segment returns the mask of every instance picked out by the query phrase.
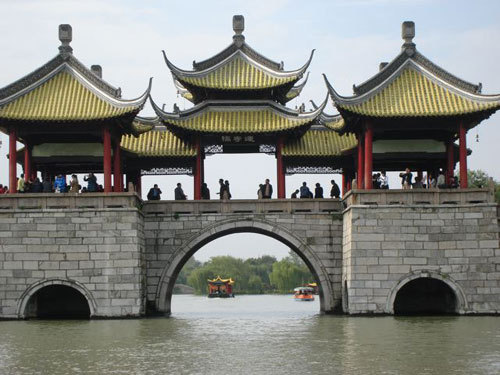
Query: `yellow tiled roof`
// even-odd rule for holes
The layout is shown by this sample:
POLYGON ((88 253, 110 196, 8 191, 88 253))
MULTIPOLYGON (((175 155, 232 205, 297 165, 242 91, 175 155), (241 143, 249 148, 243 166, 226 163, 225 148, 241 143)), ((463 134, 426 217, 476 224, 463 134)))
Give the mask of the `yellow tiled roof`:
POLYGON ((281 77, 271 74, 264 69, 252 64, 240 56, 239 55, 206 74, 199 76, 192 76, 188 75, 178 76, 178 79, 189 84, 196 86, 215 89, 230 90, 246 90, 270 88, 282 85, 292 81, 297 81, 300 77, 300 73, 293 75, 285 75, 281 77))
POLYGON ((334 130, 338 130, 342 129, 345 125, 345 120, 340 116, 336 116, 332 119, 324 120, 322 123, 328 128, 334 130))
POLYGON ((114 106, 101 98, 85 86, 71 74, 65 71, 61 71, 39 86, 16 99, 0 107, 0 117, 6 119, 35 121, 80 121, 102 119, 117 117, 127 113, 140 110, 137 105, 127 106, 126 107, 114 106))
POLYGON ((460 95, 455 91, 438 84, 421 72, 410 66, 404 69, 397 78, 372 96, 367 95, 367 99, 359 98, 359 102, 353 104, 345 102, 337 103, 337 107, 361 115, 377 117, 412 117, 435 116, 447 116, 460 115, 492 109, 500 108, 500 102, 493 101, 476 100, 470 96, 460 95))
POLYGON ((312 129, 305 132, 305 134, 299 139, 286 144, 283 147, 283 156, 320 157, 339 156, 343 150, 346 150, 356 146, 357 142, 355 136, 351 133, 341 135, 334 131, 322 130, 316 130, 312 129))
POLYGON ((196 156, 196 151, 192 145, 190 145, 174 135, 169 131, 164 131, 152 130, 135 137, 131 135, 123 135, 121 139, 121 147, 127 151, 134 153, 142 157, 163 157, 167 156, 176 157, 192 157, 196 156))
POLYGON ((164 119, 164 122, 189 130, 201 132, 222 133, 261 133, 288 130, 304 125, 314 120, 314 118, 303 116, 295 118, 287 116, 271 109, 255 109, 221 110, 217 108, 204 111, 200 114, 196 114, 188 117, 173 119, 174 118, 164 119))

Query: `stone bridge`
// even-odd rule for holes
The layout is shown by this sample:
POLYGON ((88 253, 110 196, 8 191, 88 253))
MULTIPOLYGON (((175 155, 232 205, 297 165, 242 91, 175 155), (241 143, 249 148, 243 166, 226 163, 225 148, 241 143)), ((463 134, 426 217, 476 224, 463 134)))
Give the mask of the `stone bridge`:
POLYGON ((207 243, 228 234, 248 232, 266 235, 284 243, 300 255, 319 282, 321 311, 329 313, 342 312, 349 314, 392 314, 418 310, 431 304, 439 307, 439 311, 464 314, 500 313, 500 260, 498 215, 491 191, 479 189, 430 191, 352 191, 342 200, 234 200, 227 202, 215 201, 166 201, 144 202, 135 194, 32 194, 0 196, 0 318, 20 318, 52 316, 60 312, 70 316, 121 317, 170 312, 170 302, 176 277, 188 258, 207 243))
POLYGON ((173 202, 149 202, 143 206, 147 270, 147 296, 150 306, 161 312, 170 313, 170 300, 176 278, 186 261, 205 244, 228 234, 250 232, 269 236, 287 245, 305 261, 321 286, 320 291, 321 310, 327 312, 341 312, 342 229, 342 203, 338 200, 234 200, 227 202, 214 201, 196 202, 191 201, 173 202))

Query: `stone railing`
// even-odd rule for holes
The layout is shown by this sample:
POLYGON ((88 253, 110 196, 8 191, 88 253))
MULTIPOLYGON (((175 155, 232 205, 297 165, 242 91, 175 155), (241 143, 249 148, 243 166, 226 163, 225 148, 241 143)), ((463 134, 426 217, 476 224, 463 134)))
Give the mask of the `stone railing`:
POLYGON ((142 201, 136 193, 96 193, 74 194, 38 193, 36 194, 12 194, 0 195, 0 211, 5 210, 70 209, 96 209, 115 208, 142 207, 142 211, 146 214, 199 214, 222 213, 303 213, 342 212, 342 202, 337 199, 277 199, 255 200, 235 200, 223 201, 219 200, 183 201, 170 201, 166 200, 156 201, 142 201))
POLYGON ((63 193, 59 194, 55 193, 29 193, 25 194, 12 194, 0 195, 0 211, 4 210, 23 209, 99 209, 110 208, 119 208, 140 207, 140 197, 135 193, 115 193, 111 194, 99 193, 89 193, 81 194, 63 193))
POLYGON ((337 199, 264 199, 262 200, 235 200, 223 201, 219 200, 197 201, 145 201, 143 207, 144 214, 200 214, 223 213, 306 213, 342 212, 342 202, 337 199))
POLYGON ((348 192, 344 198, 344 202, 347 206, 356 205, 436 205, 451 204, 456 205, 486 203, 494 203, 494 196, 492 190, 488 189, 470 188, 472 189, 422 189, 400 190, 355 190, 348 192))

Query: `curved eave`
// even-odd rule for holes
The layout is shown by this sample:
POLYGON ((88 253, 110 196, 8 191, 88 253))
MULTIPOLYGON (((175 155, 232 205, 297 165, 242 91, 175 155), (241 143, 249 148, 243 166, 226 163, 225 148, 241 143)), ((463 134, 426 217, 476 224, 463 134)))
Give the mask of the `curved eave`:
POLYGON ((188 100, 193 103, 194 103, 194 98, 192 94, 174 77, 176 76, 173 76, 174 86, 176 87, 177 93, 178 94, 182 96, 184 98, 188 100))
POLYGON ((150 131, 161 124, 158 117, 144 117, 136 116, 133 121, 132 124, 132 134, 137 137, 142 134, 150 131))
POLYGON ((285 71, 272 69, 262 64, 238 49, 225 59, 212 66, 200 71, 188 71, 179 68, 169 61, 164 50, 163 53, 164 59, 173 76, 184 86, 191 86, 211 89, 234 90, 257 90, 282 86, 289 83, 298 81, 304 74, 311 62, 314 54, 314 50, 312 50, 309 60, 299 69, 291 71, 285 71), (219 78, 216 73, 223 70, 227 66, 232 75, 237 68, 233 69, 229 64, 238 58, 241 59, 262 75, 258 80, 248 78, 248 73, 244 78, 238 79, 234 77, 228 78, 226 74, 219 78))
POLYGON ((306 76, 302 82, 292 87, 286 95, 286 100, 287 102, 297 97, 301 94, 301 92, 305 86, 308 80, 309 76, 309 71, 306 75, 306 76))
POLYGON ((412 60, 408 60, 383 82, 366 93, 349 97, 342 96, 335 91, 324 74, 324 79, 331 97, 338 110, 342 113, 346 111, 352 114, 361 116, 385 118, 412 117, 447 117, 493 112, 500 108, 500 95, 485 95, 468 92, 454 86, 434 75, 424 67, 412 60), (397 97, 393 93, 384 98, 384 90, 391 89, 402 92, 397 97), (377 95, 381 103, 370 103, 371 100, 377 100, 377 95), (397 84, 404 87, 392 86, 397 84), (409 92, 410 88, 416 92, 409 92), (409 78, 415 81, 408 82, 409 78))
POLYGON ((409 48, 410 49, 405 49, 399 54, 387 65, 375 75, 359 85, 353 85, 354 94, 359 95, 364 94, 384 81, 390 76, 402 65, 408 60, 412 60, 418 64, 423 66, 441 79, 447 82, 451 85, 461 89, 470 93, 480 93, 482 85, 480 83, 476 85, 470 82, 464 80, 452 74, 434 63, 415 49, 409 48))
POLYGON ((239 101, 235 102, 219 101, 209 101, 201 103, 188 110, 177 113, 165 113, 151 98, 151 103, 156 113, 168 129, 187 132, 211 134, 267 134, 290 131, 308 126, 317 120, 326 104, 326 99, 316 110, 306 113, 298 112, 271 101, 239 101))

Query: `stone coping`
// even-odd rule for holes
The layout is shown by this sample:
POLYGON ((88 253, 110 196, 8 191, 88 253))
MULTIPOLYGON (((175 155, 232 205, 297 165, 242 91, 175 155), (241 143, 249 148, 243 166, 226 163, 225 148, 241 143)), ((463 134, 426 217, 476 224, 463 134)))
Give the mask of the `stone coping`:
POLYGON ((254 199, 244 200, 231 200, 227 201, 215 200, 189 201, 144 201, 143 214, 201 214, 224 213, 307 213, 342 212, 342 202, 338 199, 327 199, 266 199, 258 200, 254 199))
POLYGON ((472 188, 468 189, 414 189, 408 190, 396 189, 382 190, 378 189, 370 190, 350 190, 344 197, 344 202, 347 207, 354 205, 446 205, 444 204, 457 205, 487 203, 494 203, 494 195, 492 190, 485 188, 472 188))
POLYGON ((271 199, 259 200, 255 199, 222 201, 218 200, 206 200, 196 201, 192 200, 180 201, 165 200, 155 201, 142 201, 138 194, 134 193, 86 193, 82 194, 66 193, 27 193, 25 194, 10 194, 0 195, 0 212, 4 210, 29 210, 52 209, 105 209, 128 208, 140 208, 144 214, 200 214, 223 213, 307 213, 342 212, 342 201, 338 199, 271 199))
POLYGON ((23 209, 29 210, 46 209, 99 209, 122 208, 140 207, 141 198, 135 193, 86 193, 82 194, 68 193, 28 193, 24 194, 10 194, 0 195, 0 211, 4 210, 23 209))

